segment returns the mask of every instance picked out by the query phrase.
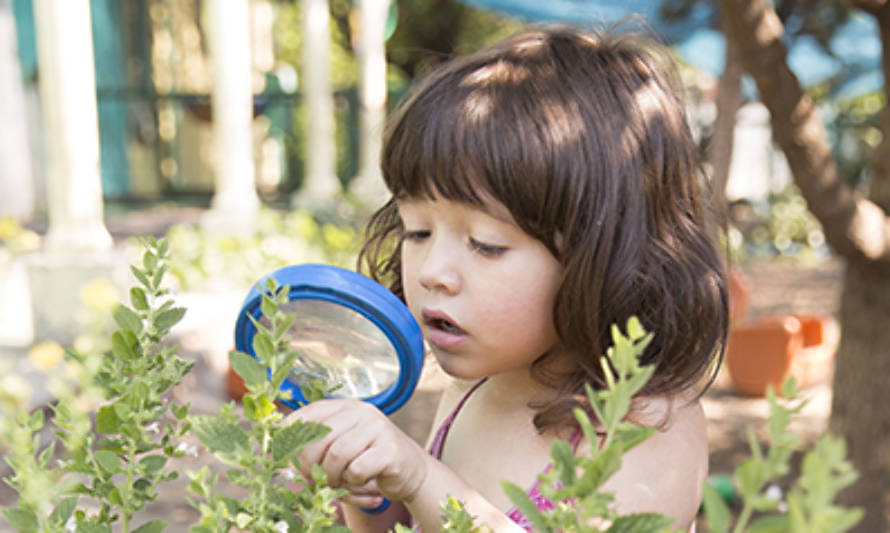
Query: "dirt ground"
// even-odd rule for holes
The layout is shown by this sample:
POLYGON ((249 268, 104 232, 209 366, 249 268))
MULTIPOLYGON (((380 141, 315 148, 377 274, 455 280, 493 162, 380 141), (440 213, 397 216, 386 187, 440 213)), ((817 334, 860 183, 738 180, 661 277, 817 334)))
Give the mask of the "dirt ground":
MULTIPOLYGON (((748 319, 786 313, 818 313, 833 316, 837 312, 841 282, 842 265, 833 261, 810 267, 773 261, 741 267, 752 288, 748 319)), ((767 415, 767 404, 764 399, 743 396, 735 393, 726 373, 722 372, 716 382, 704 398, 703 404, 708 418, 711 455, 710 465, 712 474, 729 472, 747 455, 746 434, 747 426, 762 427, 767 415)), ((184 333, 182 339, 183 353, 197 359, 195 369, 174 391, 178 399, 190 401, 195 412, 214 412, 225 402, 230 400, 225 388, 225 377, 218 364, 205 352, 204 347, 214 346, 213 337, 230 336, 230 329, 218 325, 214 328, 184 333)), ((433 365, 426 365, 419 389, 406 406, 393 416, 397 423, 418 440, 425 439, 443 381, 442 377, 433 365)), ((162 518, 170 523, 169 533, 185 532, 197 520, 198 514, 187 501, 186 480, 184 475, 180 480, 170 483, 148 509, 143 518, 162 518)), ((829 383, 825 382, 804 390, 811 402, 795 420, 793 426, 809 444, 824 431, 830 407, 831 393, 829 383)), ((138 215, 109 221, 109 227, 116 236, 136 233, 160 233, 171 218, 165 215, 159 223, 157 217, 138 215)), ((203 463, 222 473, 226 468, 202 450, 198 459, 182 460, 173 466, 181 471, 186 469, 197 470, 203 463)), ((15 503, 15 494, 3 484, 0 488, 0 508, 15 503)), ((175 213, 179 220, 195 218, 197 211, 175 213)), ((4 463, 0 467, 0 477, 8 474, 8 467, 4 463)), ((4 523, 0 523, 0 533, 12 530, 4 523)))

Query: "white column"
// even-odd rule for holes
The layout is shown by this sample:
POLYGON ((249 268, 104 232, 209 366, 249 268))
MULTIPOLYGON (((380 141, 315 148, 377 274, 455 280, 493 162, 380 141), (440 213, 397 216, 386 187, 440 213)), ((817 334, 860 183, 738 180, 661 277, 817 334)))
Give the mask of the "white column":
POLYGON ((211 0, 209 4, 209 42, 213 75, 212 102, 216 187, 211 209, 203 222, 213 230, 244 232, 252 229, 259 202, 255 187, 255 173, 253 153, 252 120, 253 103, 248 0, 211 0))
POLYGON ((34 9, 37 37, 40 94, 43 109, 47 154, 48 229, 44 244, 45 252, 85 252, 111 249, 112 241, 103 221, 103 202, 100 173, 96 94, 89 0, 35 0, 34 9))
POLYGON ((303 36, 303 60, 302 91, 308 118, 305 134, 306 144, 306 164, 304 181, 301 188, 294 194, 292 203, 296 206, 309 206, 331 204, 340 189, 340 184, 336 175, 336 165, 334 109, 330 78, 330 14, 327 0, 303 0, 302 26, 303 36))
POLYGON ((0 123, 2 127, 0 131, 0 217, 10 216, 19 221, 26 222, 32 218, 35 206, 35 190, 31 168, 31 154, 28 144, 27 120, 23 85, 17 51, 15 26, 12 11, 11 0, 0 0, 0 123))
POLYGON ((367 206, 375 207, 383 203, 389 196, 383 181, 379 163, 386 112, 385 106, 387 95, 385 47, 385 26, 390 0, 358 0, 360 26, 358 41, 355 46, 359 62, 360 85, 359 90, 360 113, 359 168, 358 174, 349 188, 367 206))

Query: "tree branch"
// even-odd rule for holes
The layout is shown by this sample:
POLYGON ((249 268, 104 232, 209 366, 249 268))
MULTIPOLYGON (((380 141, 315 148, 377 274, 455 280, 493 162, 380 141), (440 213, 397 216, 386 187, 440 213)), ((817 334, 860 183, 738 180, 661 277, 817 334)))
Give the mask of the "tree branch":
POLYGON ((856 194, 842 179, 831 151, 823 121, 814 103, 803 91, 797 78, 788 66, 786 48, 781 39, 785 29, 770 4, 764 0, 719 0, 727 19, 727 38, 734 42, 744 68, 755 79, 762 101, 770 111, 773 135, 785 155, 794 178, 812 212, 823 225, 827 241, 834 251, 849 260, 873 263, 883 269, 890 269, 890 221, 880 207, 856 194))
POLYGON ((852 0, 852 4, 856 7, 864 11, 868 12, 872 14, 877 15, 880 11, 888 6, 888 0, 852 0))

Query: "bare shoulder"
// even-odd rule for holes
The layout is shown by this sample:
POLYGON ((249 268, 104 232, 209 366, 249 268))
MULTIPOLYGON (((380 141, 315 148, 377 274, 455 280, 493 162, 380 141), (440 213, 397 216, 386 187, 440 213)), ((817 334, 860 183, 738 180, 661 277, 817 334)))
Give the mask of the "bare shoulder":
POLYGON ((618 509, 623 514, 634 512, 655 512, 676 518, 674 527, 688 529, 697 514, 701 499, 701 490, 708 471, 708 447, 705 415, 699 402, 691 398, 676 397, 647 399, 640 413, 640 423, 660 428, 654 435, 624 455, 621 468, 605 485, 604 490, 614 492, 618 509))
POLYGON ((449 378, 448 384, 444 387, 437 406, 430 432, 426 445, 428 447, 442 422, 454 408, 467 391, 472 387, 475 382, 463 380, 455 378, 449 378))

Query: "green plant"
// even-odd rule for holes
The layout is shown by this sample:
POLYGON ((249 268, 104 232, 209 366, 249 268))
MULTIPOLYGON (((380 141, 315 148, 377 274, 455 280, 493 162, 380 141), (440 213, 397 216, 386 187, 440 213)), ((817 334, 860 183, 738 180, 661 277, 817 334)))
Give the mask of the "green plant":
MULTIPOLYGON (((134 514, 154 500, 161 484, 178 476, 167 460, 188 455, 181 441, 190 432, 229 469, 225 476, 247 494, 238 500, 216 491, 217 475, 207 467, 187 472, 192 505, 202 514, 192 533, 228 532, 234 529, 274 533, 301 531, 347 531, 337 523, 333 501, 344 492, 330 488, 318 466, 307 481, 295 463, 298 451, 326 434, 326 426, 300 422, 285 426, 276 402, 284 397, 280 389, 297 356, 284 339, 295 318, 281 311, 289 288, 270 283, 263 287, 262 314, 253 343, 256 358, 241 352, 230 353, 230 363, 247 385, 242 417, 231 402, 214 415, 188 415, 189 406, 168 402, 166 394, 193 366, 163 340, 186 311, 174 305, 162 280, 170 268, 170 245, 148 238, 140 265, 131 268, 140 285, 129 290, 130 306, 118 305, 112 313, 117 327, 108 340, 80 344, 88 348, 66 350, 66 377, 53 385, 58 402, 51 407, 52 426, 48 425, 42 409, 28 414, 17 395, 0 390, 0 433, 13 474, 4 480, 20 494, 17 506, 2 510, 5 518, 17 532, 51 532, 110 533, 113 527, 124 532, 155 533, 167 527, 162 519, 134 525, 134 514), (43 443, 48 428, 56 434, 48 446, 43 443), (82 506, 81 499, 90 499, 92 506, 82 506)), ((650 513, 621 516, 614 510, 614 496, 599 489, 620 468, 622 455, 656 431, 626 421, 634 397, 652 375, 653 367, 639 365, 639 357, 653 337, 631 318, 624 334, 615 326, 612 330, 613 346, 601 360, 607 383, 603 390, 585 390, 592 414, 578 408, 574 415, 591 445, 590 455, 576 456, 566 441, 555 441, 551 450, 553 468, 541 476, 540 492, 558 505, 552 510, 539 512, 520 487, 504 482, 504 491, 538 531, 665 532, 673 519, 650 513)), ((790 471, 790 461, 800 439, 787 429, 791 417, 803 406, 792 381, 783 385, 784 402, 770 392, 769 449, 765 452, 751 431, 751 457, 735 470, 735 485, 743 503, 737 519, 712 487, 705 485, 704 513, 711 532, 830 532, 846 531, 860 519, 862 511, 833 505, 834 496, 855 479, 841 440, 826 435, 802 458, 801 471, 783 502, 769 486, 790 471)), ((474 533, 485 531, 456 499, 450 498, 442 504, 444 531, 474 533)), ((331 389, 316 381, 305 392, 310 401, 323 397, 331 389)))
POLYGON ((95 414, 95 428, 91 427, 89 414, 77 401, 74 390, 52 407, 54 431, 58 439, 42 449, 39 433, 45 422, 41 410, 29 416, 17 413, 18 424, 9 430, 7 437, 12 439, 9 461, 15 474, 6 480, 20 495, 18 508, 3 510, 7 521, 19 531, 58 531, 61 526, 88 533, 110 532, 112 524, 120 520, 123 531, 146 533, 163 529, 164 523, 155 521, 136 527, 132 523, 133 515, 156 497, 158 484, 176 478, 177 472, 164 470, 168 458, 183 455, 173 445, 189 428, 184 420, 188 407, 167 402, 162 396, 189 371, 193 363, 175 355, 176 350, 163 344, 163 338, 185 313, 185 309, 175 307, 161 283, 168 268, 168 251, 166 242, 148 238, 140 267, 130 268, 141 285, 130 289, 131 307, 119 305, 112 314, 119 328, 111 336, 110 351, 104 354, 82 353, 74 349, 67 350, 66 357, 76 367, 87 371, 80 376, 85 389, 103 402, 95 414), (77 507, 80 496, 93 500, 99 509, 91 513, 77 507), (53 468, 50 462, 56 452, 57 441, 61 446, 62 457, 53 468), (60 498, 63 498, 48 515, 45 508, 60 498))
POLYGON ((782 477, 789 473, 792 454, 800 444, 800 437, 788 429, 791 417, 802 409, 806 401, 800 398, 794 380, 790 378, 783 383, 782 392, 784 400, 780 401, 771 387, 767 392, 770 405, 770 414, 767 426, 770 445, 766 453, 762 448, 753 429, 749 429, 749 442, 751 456, 735 469, 734 482, 743 505, 734 524, 729 509, 714 487, 706 484, 704 488, 704 508, 711 533, 729 532, 731 526, 733 533, 755 532, 828 533, 847 531, 862 518, 863 510, 844 508, 833 503, 838 492, 855 481, 857 474, 847 460, 844 440, 828 434, 821 437, 802 459, 800 473, 783 502, 775 484, 782 477))
MULTIPOLYGON (((227 532, 233 525, 242 530, 275 533, 283 531, 348 531, 336 523, 336 510, 331 502, 345 492, 327 487, 321 467, 315 467, 311 480, 303 479, 295 457, 299 450, 327 434, 330 429, 319 424, 297 421, 287 426, 280 425, 283 417, 275 402, 285 397, 280 387, 292 369, 298 353, 289 347, 285 333, 292 327, 296 317, 282 311, 280 306, 287 302, 288 286, 279 287, 271 277, 263 291, 261 310, 267 324, 254 319, 257 332, 253 340, 254 357, 236 350, 230 353, 231 366, 243 379, 248 390, 242 399, 248 427, 243 429, 232 404, 225 406, 218 415, 190 416, 195 434, 202 444, 224 463, 233 467, 226 474, 231 482, 246 489, 246 496, 238 500, 213 492, 215 478, 206 467, 197 472, 190 472, 189 491, 198 498, 191 501, 202 513, 201 523, 190 530, 194 533, 227 532)), ((310 401, 321 398, 329 391, 324 383, 316 382, 306 393, 310 401)))
MULTIPOLYGON (((619 515, 612 506, 613 494, 599 491, 605 481, 618 470, 624 453, 650 436, 656 429, 633 425, 625 420, 634 396, 651 376, 652 367, 639 366, 638 358, 653 336, 644 332, 638 321, 632 318, 628 323, 626 336, 613 326, 613 346, 601 361, 607 377, 607 387, 599 391, 587 388, 587 397, 602 429, 597 436, 587 412, 577 409, 575 415, 589 442, 602 444, 591 446, 590 456, 575 456, 566 441, 555 441, 551 450, 553 468, 540 476, 540 492, 558 505, 553 510, 539 511, 521 488, 509 483, 502 484, 511 500, 533 524, 535 531, 619 532, 652 533, 667 531, 674 519, 653 513, 619 515)), ((861 519, 863 510, 845 508, 832 503, 838 492, 855 480, 856 474, 847 459, 843 440, 827 435, 823 436, 803 458, 801 472, 784 501, 776 493, 774 482, 789 473, 792 454, 799 445, 800 437, 787 429, 791 417, 803 407, 805 400, 800 399, 793 378, 783 384, 783 401, 769 390, 770 414, 767 425, 771 446, 765 453, 751 429, 749 437, 752 456, 735 470, 734 481, 743 506, 734 521, 732 512, 716 489, 710 483, 705 483, 703 504, 710 533, 732 533, 831 533, 847 531, 861 519)), ((476 533, 489 530, 477 524, 461 503, 452 498, 442 505, 444 530, 461 533, 476 533)))

